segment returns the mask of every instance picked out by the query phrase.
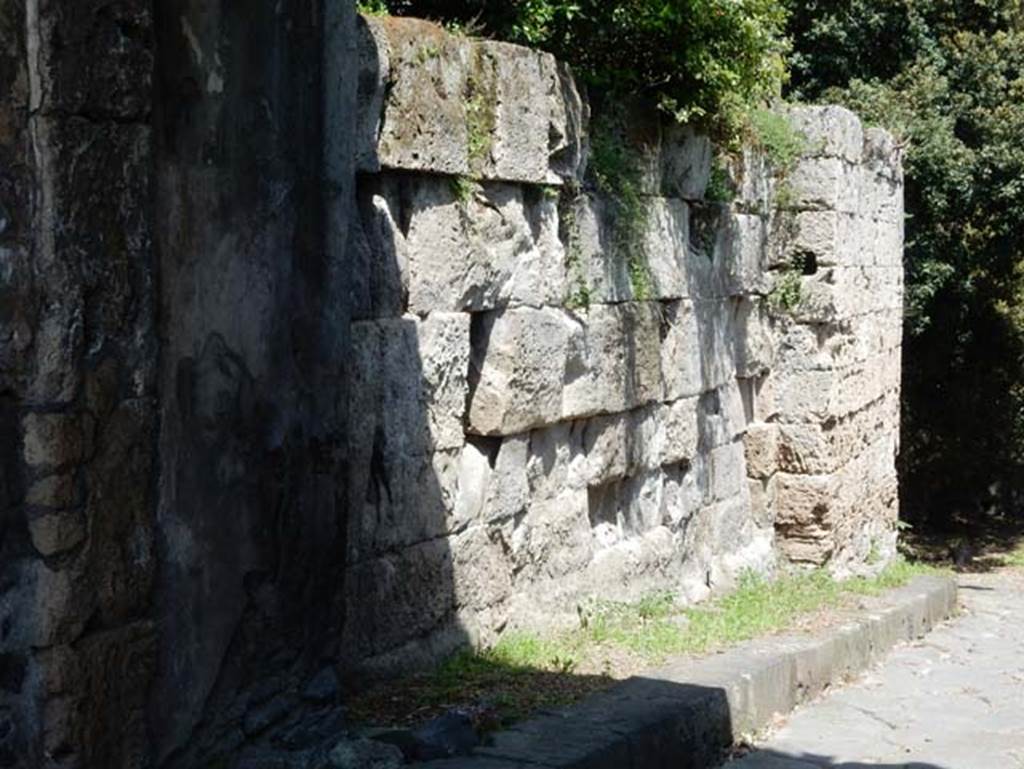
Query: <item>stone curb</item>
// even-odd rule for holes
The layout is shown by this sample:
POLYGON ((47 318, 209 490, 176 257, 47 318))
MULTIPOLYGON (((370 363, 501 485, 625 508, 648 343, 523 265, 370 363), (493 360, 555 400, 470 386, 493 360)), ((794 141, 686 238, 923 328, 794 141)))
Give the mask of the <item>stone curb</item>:
POLYGON ((921 637, 956 611, 957 584, 952 577, 926 576, 885 594, 842 624, 814 636, 777 636, 751 642, 702 660, 677 660, 643 677, 635 677, 563 711, 549 711, 495 735, 489 745, 477 749, 471 756, 417 764, 420 769, 699 769, 718 766, 737 737, 764 728, 775 714, 783 714, 878 661, 899 642, 921 637))

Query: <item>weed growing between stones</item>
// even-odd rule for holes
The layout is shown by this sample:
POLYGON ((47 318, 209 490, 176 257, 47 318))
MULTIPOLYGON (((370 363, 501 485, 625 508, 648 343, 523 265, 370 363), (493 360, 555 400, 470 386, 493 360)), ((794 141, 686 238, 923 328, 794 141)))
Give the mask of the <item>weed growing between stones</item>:
POLYGON ((582 252, 579 225, 576 214, 576 203, 580 191, 574 187, 568 186, 562 189, 559 205, 559 234, 565 248, 565 261, 569 285, 569 290, 565 302, 568 310, 589 309, 591 302, 590 288, 582 262, 582 252))
POLYGON ((751 111, 750 120, 754 141, 761 147, 776 173, 786 174, 808 149, 807 138, 803 133, 795 129, 785 115, 771 110, 763 109, 756 109, 751 111))
POLYGON ((612 206, 611 216, 613 232, 612 245, 614 252, 625 257, 634 298, 641 301, 650 298, 652 293, 651 276, 644 245, 644 238, 648 224, 649 208, 642 195, 642 160, 638 152, 628 146, 608 124, 594 126, 591 144, 591 166, 595 183, 599 191, 606 195, 612 206))
POLYGON ((457 201, 462 204, 466 204, 471 200, 473 195, 477 188, 477 184, 467 177, 461 175, 450 177, 450 184, 452 193, 457 201))
POLYGON ((496 87, 493 63, 485 52, 477 50, 474 55, 474 62, 466 83, 466 105, 465 109, 469 168, 472 172, 478 170, 490 153, 496 121, 496 87))
MULTIPOLYGON (((836 581, 825 570, 783 575, 773 581, 752 573, 742 575, 734 592, 701 606, 682 608, 672 592, 653 593, 632 604, 593 599, 578 607, 579 627, 574 631, 544 636, 520 632, 507 633, 493 646, 484 650, 459 652, 432 672, 380 687, 351 700, 350 711, 355 719, 380 724, 409 724, 431 718, 453 707, 493 709, 493 727, 504 726, 542 708, 569 704, 661 662, 671 655, 702 655, 771 633, 827 624, 829 610, 853 604, 858 597, 875 595, 907 583, 912 577, 939 571, 933 567, 898 558, 877 576, 836 581)), ((1017 551, 1024 566, 1024 547, 1017 551)))
POLYGON ((778 272, 775 283, 767 297, 769 307, 775 312, 792 313, 798 309, 802 300, 802 279, 803 275, 802 260, 797 256, 783 269, 778 272))
POLYGON ((705 192, 705 199, 710 202, 728 204, 732 203, 736 197, 736 193, 730 179, 727 167, 720 158, 716 157, 712 165, 707 186, 705 192))

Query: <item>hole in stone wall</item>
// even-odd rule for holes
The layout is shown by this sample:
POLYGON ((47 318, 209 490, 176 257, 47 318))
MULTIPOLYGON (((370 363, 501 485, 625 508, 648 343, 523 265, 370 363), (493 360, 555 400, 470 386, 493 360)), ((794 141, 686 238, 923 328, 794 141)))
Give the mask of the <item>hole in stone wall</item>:
POLYGON ((796 253, 793 261, 803 276, 811 276, 816 274, 818 270, 818 259, 815 253, 808 251, 796 253))

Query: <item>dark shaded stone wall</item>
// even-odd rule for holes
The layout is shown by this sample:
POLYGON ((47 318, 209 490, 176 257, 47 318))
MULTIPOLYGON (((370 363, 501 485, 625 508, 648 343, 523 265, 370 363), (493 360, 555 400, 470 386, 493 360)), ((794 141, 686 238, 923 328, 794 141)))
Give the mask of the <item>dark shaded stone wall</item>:
POLYGON ((153 445, 156 421, 156 347, 150 193, 152 150, 150 119, 154 33, 148 2, 98 0, 65 3, 31 1, 3 3, 0 13, 0 342, 0 521, 0 767, 135 767, 146 759, 145 693, 153 670, 155 639, 149 603, 155 570, 153 527, 153 445))
POLYGON ((331 684, 341 633, 347 399, 344 382, 349 327, 343 250, 347 203, 352 195, 350 139, 354 88, 345 39, 355 19, 351 3, 298 1, 245 3, 169 0, 158 5, 157 232, 160 256, 161 415, 158 551, 161 566, 155 598, 161 655, 149 709, 157 766, 201 766, 250 742, 281 750, 302 746, 338 729, 340 711, 331 684), (327 35, 342 37, 329 56, 324 54, 327 35))
POLYGON ((243 4, 178 0, 11 0, 0 3, 0 431, 0 767, 123 769, 205 766, 220 756, 258 749, 304 750, 338 727, 336 663, 343 612, 345 389, 348 311, 344 245, 352 191, 353 3, 287 0, 243 4))

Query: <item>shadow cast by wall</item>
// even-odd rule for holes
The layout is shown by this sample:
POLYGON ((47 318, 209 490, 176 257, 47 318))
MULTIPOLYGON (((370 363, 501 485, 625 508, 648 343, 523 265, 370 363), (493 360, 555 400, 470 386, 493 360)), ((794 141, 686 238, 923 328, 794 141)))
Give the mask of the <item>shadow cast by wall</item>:
POLYGON ((882 764, 875 762, 838 762, 831 757, 807 753, 793 754, 767 750, 755 750, 742 759, 726 765, 734 769, 914 769, 951 769, 935 764, 918 762, 911 760, 894 764, 882 764))

